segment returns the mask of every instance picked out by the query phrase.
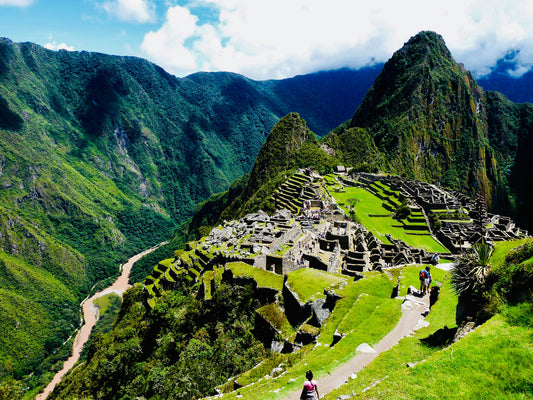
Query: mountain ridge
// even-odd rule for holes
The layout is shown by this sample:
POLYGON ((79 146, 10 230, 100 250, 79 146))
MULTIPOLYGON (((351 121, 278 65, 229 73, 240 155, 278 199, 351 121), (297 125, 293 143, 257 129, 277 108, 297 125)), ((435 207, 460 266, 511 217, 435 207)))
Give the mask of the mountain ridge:
MULTIPOLYGON (((51 51, 31 43, 18 43, 0 39, 0 219, 0 280, 4 289, 0 294, 0 300, 5 304, 0 325, 7 332, 0 340, 0 353, 7 363, 0 365, 0 378, 19 377, 32 373, 35 381, 56 361, 55 351, 78 325, 78 304, 95 282, 116 275, 118 266, 129 255, 169 238, 176 226, 192 214, 195 204, 228 187, 233 181, 249 171, 267 133, 278 119, 299 103, 304 105, 322 98, 290 95, 290 81, 259 83, 233 74, 199 75, 190 78, 176 78, 154 64, 136 57, 118 57, 86 52, 51 51), (33 312, 23 315, 15 305, 27 300, 33 312), (224 77, 207 84, 201 80, 224 77), (41 298, 40 293, 48 293, 48 303, 41 298), (67 260, 70 267, 66 268, 61 264, 67 260)), ((335 103, 357 103, 357 90, 344 92, 347 97, 330 97, 324 101, 324 108, 333 109, 335 103)), ((326 131, 344 119, 332 123, 331 115, 322 111, 322 117, 313 118, 326 131)), ((364 86, 364 82, 355 79, 350 87, 364 86)), ((301 82, 299 90, 314 90, 301 82)))

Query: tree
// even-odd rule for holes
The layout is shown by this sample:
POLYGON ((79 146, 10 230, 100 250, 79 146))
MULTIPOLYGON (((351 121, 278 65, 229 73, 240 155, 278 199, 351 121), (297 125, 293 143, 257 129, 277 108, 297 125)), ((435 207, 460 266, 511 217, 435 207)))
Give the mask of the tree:
POLYGON ((493 250, 491 245, 485 242, 481 242, 476 244, 472 247, 472 251, 464 253, 460 256, 451 272, 451 282, 452 286, 458 295, 458 304, 456 314, 456 320, 458 324, 462 323, 467 317, 474 317, 478 320, 484 320, 489 317, 490 311, 486 310, 487 300, 486 294, 487 290, 486 278, 488 275, 491 267, 489 263, 493 250))
POLYGON ((0 386, 0 400, 13 400, 22 399, 23 389, 21 382, 11 379, 7 379, 9 380, 3 382, 0 386))
POLYGON ((409 207, 407 198, 403 198, 401 205, 397 207, 394 214, 394 218, 398 220, 401 220, 406 218, 410 215, 411 211, 410 207, 409 207))

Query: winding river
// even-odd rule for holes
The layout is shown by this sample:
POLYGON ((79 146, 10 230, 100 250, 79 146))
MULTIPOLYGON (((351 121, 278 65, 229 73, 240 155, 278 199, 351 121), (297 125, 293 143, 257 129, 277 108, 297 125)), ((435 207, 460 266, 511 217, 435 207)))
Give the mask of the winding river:
POLYGON ((66 373, 73 367, 78 360, 84 345, 88 340, 92 329, 98 320, 99 312, 98 308, 93 305, 93 301, 100 297, 111 293, 115 293, 120 296, 130 287, 129 280, 131 269, 134 263, 144 256, 148 254, 168 242, 163 242, 132 257, 123 265, 121 274, 112 285, 88 298, 81 303, 83 313, 84 323, 78 331, 74 340, 72 354, 65 362, 62 369, 56 373, 53 379, 45 389, 41 393, 36 396, 35 400, 45 400, 55 387, 61 380, 66 373))

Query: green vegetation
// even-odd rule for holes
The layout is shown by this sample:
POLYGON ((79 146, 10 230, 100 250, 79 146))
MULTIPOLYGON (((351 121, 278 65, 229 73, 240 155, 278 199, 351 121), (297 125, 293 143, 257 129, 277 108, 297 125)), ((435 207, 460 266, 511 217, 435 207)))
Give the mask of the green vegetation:
POLYGON ((528 398, 533 395, 533 391, 530 384, 533 378, 530 366, 533 361, 530 349, 532 328, 521 326, 507 320, 505 316, 499 314, 458 342, 449 347, 433 346, 424 344, 424 338, 430 333, 435 333, 434 327, 419 331, 415 338, 404 339, 397 347, 382 355, 348 384, 328 394, 325 399, 335 399, 338 395, 355 392, 357 399, 411 399, 418 398, 455 399, 458 393, 464 398, 482 398, 488 395, 495 398, 516 399, 528 398), (405 362, 419 363, 412 368, 405 368, 405 362), (369 387, 374 383, 379 381, 376 386, 369 387))
POLYGON ((304 269, 300 269, 287 274, 287 284, 292 290, 298 294, 300 301, 304 303, 317 298, 325 298, 323 291, 331 286, 338 286, 340 283, 348 281, 346 277, 341 276, 313 269, 305 268, 304 269))
POLYGON ((242 262, 232 262, 225 265, 229 269, 233 272, 234 276, 243 276, 253 278, 257 282, 258 286, 262 287, 266 287, 273 288, 279 291, 281 291, 283 284, 283 276, 267 271, 260 269, 254 267, 242 262))
POLYGON ((242 192, 222 214, 219 220, 228 219, 236 219, 250 212, 261 210, 272 212, 275 208, 272 198, 275 190, 301 167, 312 167, 319 171, 330 168, 338 163, 337 159, 327 154, 321 147, 315 135, 308 128, 305 121, 296 113, 291 113, 280 119, 273 128, 259 153, 247 183, 242 192))
MULTIPOLYGON (((455 313, 457 298, 448 277, 441 287, 439 299, 426 319, 431 325, 418 331, 415 336, 403 339, 397 346, 382 354, 371 364, 357 374, 357 378, 328 394, 325 399, 334 399, 343 394, 356 393, 354 398, 369 399, 455 398, 459 392, 463 398, 481 398, 489 394, 498 398, 529 398, 533 393, 530 383, 533 377, 528 366, 532 361, 530 348, 533 329, 531 299, 519 303, 502 305, 500 312, 464 338, 450 346, 455 330, 455 313), (406 368, 406 362, 417 364, 411 368, 406 368), (450 387, 457 388, 452 392, 448 391, 450 387)), ((494 269, 491 274, 506 274, 516 275, 516 268, 510 267, 511 260, 528 260, 531 255, 526 245, 502 257, 520 243, 515 241, 498 243, 491 261, 494 269)), ((434 268, 432 272, 435 277, 438 270, 434 268)))
MULTIPOLYGON (((302 109, 316 131, 322 134, 347 119, 377 73, 377 69, 367 69, 359 78, 349 70, 339 74, 321 74, 308 79, 256 82, 235 74, 198 74, 182 79, 169 75, 156 65, 135 57, 117 57, 85 52, 53 52, 31 43, 16 43, 0 38, 0 246, 5 251, 0 256, 3 262, 23 268, 13 283, 8 275, 2 282, 0 300, 6 306, 0 320, 1 339, 0 344, 0 381, 33 375, 22 387, 41 385, 40 377, 43 366, 50 367, 46 357, 57 357, 54 352, 78 325, 78 304, 95 282, 116 274, 119 265, 132 255, 172 236, 176 227, 192 215, 196 204, 228 188, 231 182, 249 172, 267 133, 279 118, 291 111, 302 109), (13 305, 26 302, 35 313, 21 319, 13 305), (50 301, 33 300, 33 292, 48 293, 50 301), (322 98, 322 106, 316 103, 317 96, 322 98), (331 91, 331 85, 340 89, 331 91)), ((214 225, 219 211, 206 207, 202 216, 193 221, 177 241, 178 246, 193 238, 199 227, 214 225)), ((157 261, 173 254, 160 249, 160 258, 143 261, 134 271, 132 281, 141 281, 157 261)), ((315 155, 311 150, 303 158, 315 155)))
POLYGON ((220 285, 209 301, 196 300, 191 294, 181 290, 165 292, 158 299, 155 308, 149 313, 142 305, 142 289, 137 286, 125 294, 122 310, 114 330, 108 334, 97 336, 89 348, 86 365, 73 370, 68 379, 62 382, 50 398, 71 398, 77 394, 86 397, 122 398, 126 396, 139 396, 143 392, 145 397, 187 399, 202 397, 230 377, 255 365, 264 355, 263 347, 251 335, 253 325, 252 288, 220 285))
POLYGON ((501 311, 503 307, 531 301, 531 286, 533 282, 533 241, 526 241, 503 242, 496 245, 495 258, 491 259, 493 252, 491 247, 487 244, 481 243, 475 246, 471 252, 465 254, 458 259, 452 275, 452 283, 461 300, 464 305, 465 311, 459 318, 473 317, 482 322, 496 313, 501 311), (518 246, 511 250, 512 246, 518 246))
POLYGON ((94 301, 94 305, 98 308, 99 318, 91 332, 91 336, 88 342, 84 347, 80 358, 83 359, 87 356, 88 350, 92 345, 93 340, 99 341, 98 336, 111 331, 120 311, 121 305, 121 298, 117 295, 113 293, 99 297, 94 301))
MULTIPOLYGON (((270 379, 258 381, 258 379, 271 371, 264 368, 258 368, 244 374, 243 378, 237 377, 239 383, 255 382, 255 384, 224 395, 224 398, 235 399, 240 393, 244 398, 269 399, 278 399, 285 398, 289 392, 300 389, 301 380, 306 370, 312 369, 316 377, 325 376, 340 365, 353 357, 355 348, 361 343, 376 344, 396 323, 400 315, 400 301, 389 298, 394 284, 393 279, 385 274, 368 273, 367 278, 356 282, 351 282, 336 292, 344 297, 337 302, 335 309, 322 328, 318 340, 319 344, 312 349, 308 346, 296 354, 282 355, 271 355, 276 362, 286 366, 282 375, 270 379), (360 323, 351 327, 351 331, 334 346, 330 346, 333 341, 333 335, 348 313, 353 308, 353 315, 359 315, 360 323), (382 300, 379 307, 370 309, 361 307, 358 300, 364 293, 382 300)), ((273 362, 266 360, 267 365, 273 365, 273 362)))
POLYGON ((351 206, 359 222, 369 230, 384 243, 391 243, 384 234, 388 233, 395 238, 399 239, 412 246, 438 252, 448 252, 447 249, 433 239, 429 232, 425 234, 410 234, 410 222, 400 224, 400 223, 392 217, 391 212, 383 207, 383 201, 366 189, 353 187, 346 187, 344 192, 339 192, 331 191, 330 194, 335 198, 337 202, 348 214, 351 210, 346 206, 350 202, 354 204, 351 206), (353 203, 352 198, 356 198, 358 201, 353 203))

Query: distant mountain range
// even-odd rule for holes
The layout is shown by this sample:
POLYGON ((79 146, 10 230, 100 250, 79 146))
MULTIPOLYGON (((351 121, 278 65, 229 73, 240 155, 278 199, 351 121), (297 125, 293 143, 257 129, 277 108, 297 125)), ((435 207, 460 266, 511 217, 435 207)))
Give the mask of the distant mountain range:
MULTIPOLYGON (((526 227, 533 226, 528 175, 531 170, 531 105, 516 105, 497 93, 483 91, 470 74, 454 62, 440 37, 425 32, 401 50, 387 64, 356 70, 329 71, 278 81, 254 81, 232 73, 200 73, 179 79, 143 59, 84 52, 53 52, 36 45, 0 39, 0 300, 4 306, 0 309, 0 378, 31 376, 35 385, 58 356, 54 352, 78 324, 78 304, 95 282, 116 274, 118 264, 131 254, 171 236, 176 226, 192 215, 196 204, 228 188, 233 181, 251 171, 263 143, 278 120, 295 111, 307 124, 292 116, 291 127, 303 137, 275 161, 282 163, 287 154, 295 155, 287 167, 315 161, 323 167, 339 162, 366 168, 377 168, 474 191, 480 186, 496 208, 517 213, 526 227), (317 139, 307 129, 321 137, 335 130, 322 141, 337 153, 334 158, 324 155, 317 139), (303 143, 307 152, 297 151, 303 143)), ((250 177, 253 187, 233 194, 243 204, 255 195, 255 206, 265 201, 271 172, 284 173, 280 163, 273 170, 267 152, 250 177)), ((496 71, 483 84, 500 84, 506 78, 496 71)), ((271 138, 287 139, 282 130, 271 138)))
MULTIPOLYGON (((492 209, 517 215, 520 226, 533 226, 530 209, 533 199, 527 182, 533 166, 530 160, 533 120, 533 104, 514 104, 498 92, 485 91, 468 71, 454 60, 441 37, 433 32, 420 32, 399 49, 384 66, 350 118, 323 137, 317 137, 301 115, 295 112, 285 115, 273 127, 261 148, 249 175, 236 181, 226 193, 214 196, 198 207, 190 223, 202 233, 217 222, 221 223, 261 209, 270 212, 275 210, 274 192, 282 202, 297 211, 305 191, 298 181, 307 179, 305 175, 294 174, 299 168, 310 167, 322 173, 328 173, 341 164, 362 172, 390 173, 427 181, 461 191, 472 197, 481 194, 492 209), (281 182, 292 188, 290 195, 279 190, 281 182)), ((87 361, 62 382, 51 398, 64 399, 87 396, 117 398, 131 397, 162 398, 187 398, 213 395, 215 387, 236 374, 232 363, 247 371, 246 357, 259 354, 266 360, 250 336, 253 330, 255 340, 263 328, 251 329, 253 302, 245 296, 253 292, 238 293, 229 284, 217 293, 214 288, 217 272, 213 272, 213 265, 227 266, 225 256, 234 261, 237 257, 229 249, 239 248, 239 242, 225 238, 223 243, 213 240, 188 244, 188 252, 178 250, 174 259, 168 257, 155 267, 145 286, 138 285, 126 294, 123 308, 113 331, 96 339, 90 347, 87 361), (207 287, 212 288, 213 297, 202 303, 207 287), (166 287, 157 280, 168 273, 170 278, 166 287), (243 322, 235 323, 232 317, 243 316, 243 322), (202 259, 202 250, 210 254, 202 259)), ((250 229, 243 228, 242 220, 212 232, 239 231, 246 237, 261 232, 246 253, 267 254, 265 264, 282 258, 260 248, 263 240, 276 240, 273 232, 265 233, 271 225, 258 215, 249 217, 250 229)), ((268 382, 273 381, 271 369, 281 362, 277 359, 273 364, 254 361, 251 365, 266 364, 262 374, 248 375, 245 386, 269 374, 268 382)), ((281 303, 286 313, 293 298, 285 288, 281 297, 269 296, 276 311, 281 303)), ((283 319, 279 313, 262 310, 279 323, 271 336, 282 339, 283 319)), ((278 216, 287 232, 291 232, 289 217, 278 216)), ((299 233, 284 244, 295 250, 299 233)), ((310 191, 327 198, 328 194, 318 185, 310 191)), ((459 307, 453 302, 446 311, 453 317, 459 307)), ((335 353, 335 359, 341 359, 354 350, 351 346, 345 353, 335 353)), ((344 321, 354 313, 355 307, 345 309, 344 321)), ((322 256, 331 260, 336 258, 321 247, 322 256)), ((238 278, 243 286, 251 281, 247 272, 245 278, 238 278)), ((232 396, 239 396, 239 386, 231 386, 232 396)), ((391 272, 380 274, 376 271, 374 277, 396 276, 391 272)), ((299 237, 311 240, 312 235, 306 232, 299 237)), ((529 258, 530 250, 523 246, 524 257, 529 258)), ((311 344, 321 356, 323 347, 311 344)), ((314 318, 301 318, 311 326, 314 318)), ((332 233, 330 243, 340 239, 332 233)), ((290 277, 290 272, 282 278, 285 283, 290 277)), ((449 278, 442 276, 439 286, 449 278)), ((407 268, 397 272, 401 277, 407 268)), ((508 283, 516 278, 504 278, 508 283)), ((227 270, 218 274, 229 275, 227 270)))

